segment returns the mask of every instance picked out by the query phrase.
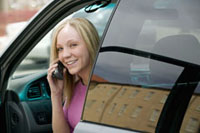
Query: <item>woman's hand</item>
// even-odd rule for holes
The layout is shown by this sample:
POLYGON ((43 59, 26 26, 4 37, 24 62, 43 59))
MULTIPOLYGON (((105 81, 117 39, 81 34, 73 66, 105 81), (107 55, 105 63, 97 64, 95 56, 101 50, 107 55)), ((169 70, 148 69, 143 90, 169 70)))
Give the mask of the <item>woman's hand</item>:
MULTIPOLYGON (((47 80, 48 80, 51 92, 51 96, 58 97, 62 97, 64 85, 64 81, 65 79, 63 76, 63 80, 60 80, 52 77, 52 74, 58 66, 57 62, 59 61, 57 60, 53 62, 52 65, 51 64, 48 70, 47 80)), ((66 68, 64 68, 63 70, 63 74, 64 76, 66 72, 66 68)))

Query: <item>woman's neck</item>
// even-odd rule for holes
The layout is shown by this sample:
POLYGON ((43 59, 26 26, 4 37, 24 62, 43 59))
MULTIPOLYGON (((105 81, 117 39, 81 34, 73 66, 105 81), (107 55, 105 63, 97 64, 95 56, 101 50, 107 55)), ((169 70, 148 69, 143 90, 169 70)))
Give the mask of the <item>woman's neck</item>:
POLYGON ((87 86, 88 85, 89 73, 86 73, 79 75, 80 79, 82 83, 82 84, 87 86))
POLYGON ((81 78, 81 80, 82 84, 87 86, 88 84, 88 77, 84 77, 86 78, 81 78))
POLYGON ((91 70, 91 64, 90 67, 89 66, 86 70, 85 68, 84 71, 83 71, 78 74, 81 79, 82 83, 87 86, 88 85, 89 77, 91 70))

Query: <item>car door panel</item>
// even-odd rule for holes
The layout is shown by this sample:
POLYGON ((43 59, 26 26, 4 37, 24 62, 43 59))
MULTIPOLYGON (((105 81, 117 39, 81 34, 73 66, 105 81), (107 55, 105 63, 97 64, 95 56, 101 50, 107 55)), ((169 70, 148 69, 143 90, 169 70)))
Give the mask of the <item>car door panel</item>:
POLYGON ((118 128, 114 127, 106 126, 92 123, 86 122, 79 122, 76 128, 75 129, 74 133, 135 133, 139 131, 131 131, 118 128))
POLYGON ((50 90, 46 77, 46 72, 37 74, 33 75, 27 76, 25 78, 21 78, 12 82, 10 80, 9 88, 6 92, 5 102, 3 104, 5 111, 6 121, 6 125, 8 125, 7 130, 7 132, 31 132, 35 133, 44 132, 52 132, 51 121, 51 109, 50 90))
MULTIPOLYGON (((27 125, 27 122, 24 114, 23 113, 23 109, 20 103, 19 97, 18 96, 15 92, 11 91, 6 91, 5 98, 6 101, 3 106, 5 106, 5 116, 7 116, 6 118, 7 132, 11 132, 9 133, 16 132, 27 132, 28 130, 28 128, 24 128, 24 126, 25 125, 27 125)), ((28 127, 29 126, 25 126, 26 127, 28 127)))
POLYGON ((197 111, 199 106, 199 76, 200 60, 195 57, 199 57, 200 45, 199 46, 200 37, 194 31, 194 27, 198 28, 199 19, 192 19, 193 17, 198 18, 199 9, 195 8, 196 4, 200 5, 200 2, 195 0, 190 3, 183 1, 181 3, 177 1, 172 1, 168 3, 161 1, 154 0, 150 1, 132 0, 120 0, 103 40, 91 78, 83 113, 82 122, 98 124, 104 126, 113 126, 127 130, 137 130, 141 132, 199 132, 199 111, 197 111), (191 19, 186 19, 185 14, 190 14, 191 19), (187 26, 186 21, 193 22, 187 26), (189 10, 183 10, 185 6, 189 10), (190 32, 183 30, 187 28, 190 32))

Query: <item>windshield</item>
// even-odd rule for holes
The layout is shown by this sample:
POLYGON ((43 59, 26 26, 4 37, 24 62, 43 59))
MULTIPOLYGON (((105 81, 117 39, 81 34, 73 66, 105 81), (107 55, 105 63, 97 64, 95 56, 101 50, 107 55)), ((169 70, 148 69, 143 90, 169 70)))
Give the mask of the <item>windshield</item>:
POLYGON ((10 43, 20 32, 26 25, 29 20, 48 2, 51 0, 27 0, 29 1, 23 0, 1 0, 0 3, 0 45, 0 57, 3 53, 3 51, 4 51, 9 47, 10 43))

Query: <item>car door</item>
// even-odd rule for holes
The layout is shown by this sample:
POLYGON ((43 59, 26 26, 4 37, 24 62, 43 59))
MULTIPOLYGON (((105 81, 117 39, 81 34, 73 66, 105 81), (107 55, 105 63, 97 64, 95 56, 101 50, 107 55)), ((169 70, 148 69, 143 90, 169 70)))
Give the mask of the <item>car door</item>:
POLYGON ((84 17, 90 20, 97 28, 100 37, 103 36, 103 33, 108 22, 113 9, 114 9, 116 1, 105 0, 101 1, 95 0, 94 1, 88 0, 82 0, 70 1, 64 0, 62 1, 52 1, 45 7, 30 21, 25 29, 14 40, 1 56, 0 63, 0 92, 1 96, 0 121, 0 131, 9 133, 16 132, 36 133, 47 132, 52 132, 51 125, 51 108, 50 91, 46 77, 47 76, 48 60, 49 60, 48 53, 50 45, 51 40, 50 39, 52 31, 56 25, 68 18, 73 17, 84 17))
POLYGON ((172 0, 168 1, 164 0, 120 0, 107 31, 100 50, 92 73, 81 121, 75 130, 78 133, 93 133, 91 132, 99 133, 122 132, 126 133, 131 132, 192 132, 196 133, 200 131, 199 123, 200 119, 199 108, 199 98, 200 62, 200 55, 199 12, 200 1, 196 0, 189 1, 185 0, 172 0))

